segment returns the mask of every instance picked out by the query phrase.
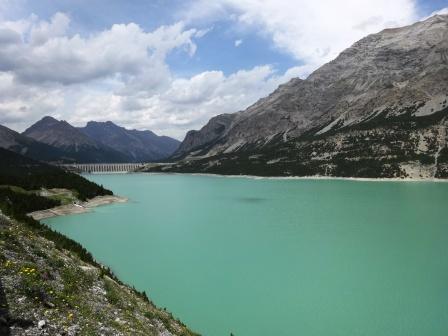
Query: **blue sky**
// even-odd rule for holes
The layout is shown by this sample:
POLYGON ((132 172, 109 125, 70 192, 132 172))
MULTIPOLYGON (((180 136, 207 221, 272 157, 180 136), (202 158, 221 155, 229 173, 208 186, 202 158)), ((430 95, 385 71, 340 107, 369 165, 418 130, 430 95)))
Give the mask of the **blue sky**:
POLYGON ((222 113, 234 112, 245 108, 294 76, 304 77, 365 35, 387 28, 410 24, 448 6, 448 0, 346 0, 343 5, 332 0, 239 0, 187 0, 134 0, 130 1, 96 0, 0 0, 0 43, 6 43, 0 56, 0 123, 22 131, 31 122, 47 114, 66 119, 76 125, 81 125, 89 120, 111 120, 130 128, 149 129, 182 139, 186 131, 203 126, 210 117, 222 113))

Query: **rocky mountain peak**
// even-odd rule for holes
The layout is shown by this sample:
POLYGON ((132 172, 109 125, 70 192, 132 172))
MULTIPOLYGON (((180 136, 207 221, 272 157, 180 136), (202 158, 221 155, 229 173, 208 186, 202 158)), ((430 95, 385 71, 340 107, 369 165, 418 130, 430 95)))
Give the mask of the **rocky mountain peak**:
POLYGON ((44 116, 41 120, 36 123, 37 124, 46 125, 48 126, 53 125, 58 123, 59 121, 54 118, 50 116, 44 116))
POLYGON ((97 122, 91 121, 84 127, 78 129, 83 133, 98 142, 128 156, 130 161, 139 162, 153 161, 165 158, 171 155, 178 147, 180 141, 167 137, 159 136, 148 130, 143 131, 135 130, 129 130, 123 127, 117 125, 110 121, 104 122, 97 122))
POLYGON ((64 120, 59 121, 51 117, 45 117, 34 124, 24 131, 23 134, 24 135, 46 144, 61 148, 73 146, 84 146, 82 145, 97 147, 96 143, 86 136, 81 132, 64 120))
POLYGON ((296 78, 281 86, 266 98, 261 99, 244 111, 229 115, 221 115, 213 118, 199 131, 189 132, 175 155, 176 159, 187 156, 211 156, 221 153, 229 153, 253 147, 260 148, 274 141, 287 141, 301 137, 305 134, 319 136, 328 132, 359 124, 379 115, 385 118, 390 118, 399 115, 427 115, 441 110, 448 96, 448 15, 439 15, 403 28, 387 29, 379 33, 370 35, 360 40, 344 51, 334 60, 322 66, 304 80, 296 78))

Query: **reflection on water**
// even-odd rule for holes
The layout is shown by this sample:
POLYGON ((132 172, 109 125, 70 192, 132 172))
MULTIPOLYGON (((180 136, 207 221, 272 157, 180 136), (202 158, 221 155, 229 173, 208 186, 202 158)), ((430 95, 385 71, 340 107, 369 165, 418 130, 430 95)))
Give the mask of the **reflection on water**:
POLYGON ((268 199, 267 198, 255 197, 241 197, 236 199, 241 202, 252 203, 258 203, 268 201, 268 199))

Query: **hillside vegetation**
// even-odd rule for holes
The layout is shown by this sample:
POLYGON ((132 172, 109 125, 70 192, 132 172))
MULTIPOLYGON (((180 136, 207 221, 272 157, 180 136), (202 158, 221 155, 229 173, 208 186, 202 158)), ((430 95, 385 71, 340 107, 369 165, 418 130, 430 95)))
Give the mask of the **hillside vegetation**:
POLYGON ((112 192, 76 174, 72 173, 66 172, 56 167, 30 159, 10 151, 0 148, 0 185, 11 185, 21 187, 27 190, 38 190, 42 188, 62 188, 76 191, 79 199, 84 200, 97 196, 106 195, 112 195, 112 192))

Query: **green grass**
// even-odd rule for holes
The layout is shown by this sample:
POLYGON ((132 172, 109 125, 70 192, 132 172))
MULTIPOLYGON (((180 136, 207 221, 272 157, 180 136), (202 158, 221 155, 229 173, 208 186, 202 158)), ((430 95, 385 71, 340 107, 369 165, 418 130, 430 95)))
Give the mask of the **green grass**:
POLYGON ((49 196, 47 197, 49 198, 59 202, 63 205, 71 204, 76 201, 77 201, 77 199, 73 194, 65 193, 60 193, 62 194, 57 194, 49 196))
POLYGON ((16 193, 31 194, 36 194, 36 192, 34 191, 28 191, 20 187, 11 185, 0 185, 0 189, 9 189, 16 193))
POLYGON ((117 288, 115 287, 116 285, 113 281, 106 278, 104 278, 104 283, 106 291, 106 297, 111 304, 119 306, 119 304, 121 300, 121 295, 117 288))

